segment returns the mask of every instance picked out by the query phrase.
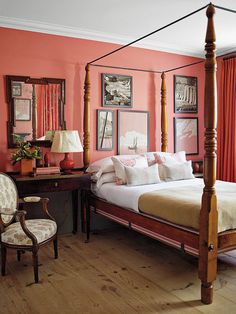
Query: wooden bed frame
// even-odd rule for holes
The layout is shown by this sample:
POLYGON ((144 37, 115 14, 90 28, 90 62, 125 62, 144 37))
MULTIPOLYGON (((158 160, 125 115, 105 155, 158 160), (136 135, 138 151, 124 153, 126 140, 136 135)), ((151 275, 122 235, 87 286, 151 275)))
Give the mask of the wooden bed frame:
MULTIPOLYGON (((206 53, 205 66, 205 89, 204 112, 205 119, 204 123, 205 131, 204 177, 204 185, 200 215, 200 227, 199 232, 169 223, 149 216, 141 213, 136 213, 112 204, 91 195, 89 199, 89 206, 94 207, 95 211, 128 227, 173 246, 178 247, 191 254, 199 256, 199 264, 198 269, 201 282, 201 301, 206 304, 212 303, 213 299, 213 282, 216 278, 217 268, 217 257, 218 253, 228 251, 236 248, 236 231, 229 231, 218 234, 218 222, 217 201, 215 188, 216 176, 216 115, 217 111, 216 88, 216 69, 215 40, 214 19, 215 9, 213 5, 209 3, 206 14, 208 21, 206 33, 205 46, 206 53)), ((89 73, 90 66, 88 63, 86 69, 84 104, 84 166, 88 167, 90 160, 90 81, 89 73)), ((166 92, 165 73, 162 73, 161 100, 161 151, 167 152, 167 124, 166 101, 166 92)), ((89 215, 90 210, 87 210, 87 230, 89 235, 89 215)))

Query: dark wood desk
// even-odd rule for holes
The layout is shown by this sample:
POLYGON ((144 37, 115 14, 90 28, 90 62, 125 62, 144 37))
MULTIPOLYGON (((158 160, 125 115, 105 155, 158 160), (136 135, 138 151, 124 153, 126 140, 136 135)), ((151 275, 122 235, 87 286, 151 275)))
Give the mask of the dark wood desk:
POLYGON ((40 175, 35 177, 25 176, 16 175, 12 176, 16 184, 18 189, 19 197, 22 197, 32 195, 39 193, 55 192, 68 191, 72 191, 73 211, 73 232, 76 233, 78 229, 78 191, 81 190, 81 212, 83 215, 83 211, 86 194, 86 191, 90 189, 90 175, 82 172, 73 172, 72 174, 50 175, 40 175))

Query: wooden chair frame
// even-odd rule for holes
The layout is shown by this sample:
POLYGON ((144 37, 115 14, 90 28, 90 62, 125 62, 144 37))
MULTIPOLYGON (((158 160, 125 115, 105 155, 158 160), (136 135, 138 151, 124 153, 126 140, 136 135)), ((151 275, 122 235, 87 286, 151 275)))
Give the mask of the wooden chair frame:
MULTIPOLYGON (((5 227, 7 227, 12 222, 5 224, 1 218, 1 214, 7 215, 11 215, 19 221, 22 228, 24 232, 32 241, 32 245, 14 245, 5 243, 0 240, 1 250, 1 273, 4 277, 6 273, 6 263, 7 249, 13 249, 17 250, 17 258, 19 262, 20 260, 22 251, 28 251, 32 252, 34 275, 35 284, 39 282, 38 267, 38 251, 40 247, 46 244, 51 241, 53 241, 54 251, 54 256, 56 260, 58 257, 58 248, 57 233, 52 237, 43 242, 38 243, 37 239, 33 233, 28 229, 26 225, 25 220, 26 210, 16 210, 15 212, 9 213, 4 212, 4 210, 0 209, 0 229, 1 233, 4 232, 5 227)), ((55 221, 48 211, 48 206, 49 198, 41 198, 37 202, 41 203, 41 207, 44 213, 48 219, 55 221)), ((29 202, 30 201, 25 202, 23 198, 18 200, 18 205, 21 204, 21 205, 26 204, 35 203, 35 201, 29 202)))

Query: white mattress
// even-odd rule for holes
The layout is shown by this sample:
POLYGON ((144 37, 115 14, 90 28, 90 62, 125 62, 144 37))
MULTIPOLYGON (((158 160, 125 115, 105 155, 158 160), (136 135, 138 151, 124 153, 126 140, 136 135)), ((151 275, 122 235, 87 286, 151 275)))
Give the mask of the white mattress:
POLYGON ((144 193, 171 187, 180 186, 186 186, 194 184, 194 183, 199 184, 199 180, 204 181, 201 179, 194 178, 196 179, 183 180, 167 182, 163 182, 156 184, 145 185, 137 186, 117 185, 114 183, 106 183, 102 185, 99 189, 93 189, 93 193, 99 197, 109 202, 122 207, 131 209, 139 213, 138 204, 138 200, 140 196, 144 193))

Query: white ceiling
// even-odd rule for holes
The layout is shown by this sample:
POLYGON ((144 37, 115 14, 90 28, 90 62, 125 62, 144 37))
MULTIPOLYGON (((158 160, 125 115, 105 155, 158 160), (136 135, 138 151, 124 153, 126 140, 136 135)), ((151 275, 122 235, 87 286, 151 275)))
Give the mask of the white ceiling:
MULTIPOLYGON (((126 44, 179 18, 208 4, 208 0, 108 0, 8 0, 0 0, 0 26, 46 33, 117 43, 122 44, 126 44)), ((196 14, 136 44, 136 46, 190 55, 203 57, 204 53, 203 49, 204 43, 206 24, 205 9, 196 14)), ((217 9, 215 21, 217 38, 217 54, 228 53, 236 50, 236 14, 217 9)), ((236 0, 216 0, 212 3, 216 5, 236 10, 236 0)))

